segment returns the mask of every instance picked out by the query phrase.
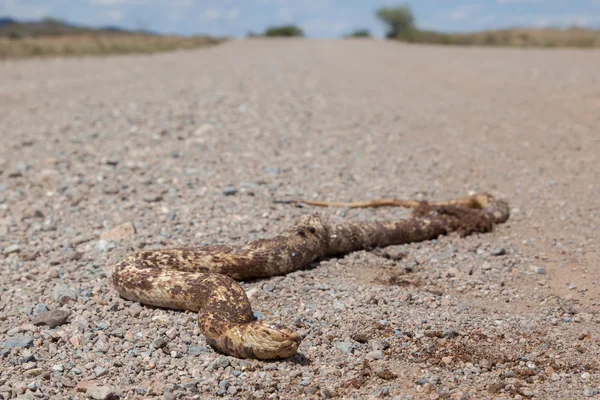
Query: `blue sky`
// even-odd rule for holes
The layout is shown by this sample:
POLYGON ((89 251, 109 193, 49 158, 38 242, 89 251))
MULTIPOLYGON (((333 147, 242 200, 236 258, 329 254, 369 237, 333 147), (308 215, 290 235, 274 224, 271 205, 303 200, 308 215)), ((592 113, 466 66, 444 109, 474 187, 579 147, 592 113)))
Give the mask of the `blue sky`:
POLYGON ((308 37, 335 38, 357 28, 367 28, 377 36, 382 36, 384 28, 373 15, 377 7, 407 3, 413 8, 418 27, 451 32, 476 30, 515 26, 563 26, 576 25, 600 28, 600 0, 417 0, 409 1, 341 0, 0 0, 0 16, 9 16, 21 19, 32 19, 48 16, 57 17, 71 22, 95 26, 117 25, 129 28, 143 28, 165 33, 191 34, 202 33, 214 35, 243 36, 249 31, 262 32, 266 26, 288 23, 295 23, 303 28, 308 37))

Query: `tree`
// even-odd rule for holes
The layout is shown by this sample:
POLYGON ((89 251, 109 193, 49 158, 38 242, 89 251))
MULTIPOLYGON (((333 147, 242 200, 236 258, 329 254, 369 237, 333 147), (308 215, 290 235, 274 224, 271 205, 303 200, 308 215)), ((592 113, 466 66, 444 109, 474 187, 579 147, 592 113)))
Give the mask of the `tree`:
POLYGON ((265 30, 264 36, 269 36, 273 37, 278 36, 289 37, 293 37, 304 36, 302 29, 294 25, 285 25, 281 26, 270 27, 265 30))
POLYGON ((394 38, 399 36, 404 33, 408 32, 415 29, 415 19, 410 7, 405 5, 406 6, 386 7, 377 10, 376 15, 382 22, 388 26, 388 30, 386 34, 386 38, 394 38))
POLYGON ((357 30, 356 30, 347 35, 346 36, 346 37, 355 38, 362 38, 371 37, 371 34, 369 30, 367 29, 359 29, 357 30))

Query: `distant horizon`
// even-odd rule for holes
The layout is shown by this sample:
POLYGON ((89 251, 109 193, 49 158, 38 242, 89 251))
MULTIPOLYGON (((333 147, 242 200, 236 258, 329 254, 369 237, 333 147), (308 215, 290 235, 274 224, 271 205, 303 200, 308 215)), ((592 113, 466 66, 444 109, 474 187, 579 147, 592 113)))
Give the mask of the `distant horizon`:
POLYGON ((141 30, 159 34, 184 35, 207 35, 223 37, 244 37, 250 32, 261 34, 267 27, 292 24, 300 27, 308 38, 336 38, 360 29, 367 29, 375 37, 384 37, 385 26, 375 17, 375 12, 379 7, 407 4, 413 10, 418 28, 448 33, 465 33, 489 30, 529 28, 566 28, 573 27, 593 29, 600 29, 600 0, 489 0, 477 2, 454 0, 427 0, 398 2, 359 0, 306 0, 300 4, 290 0, 72 0, 0 0, 0 18, 11 18, 21 22, 38 21, 44 18, 57 18, 69 24, 93 28, 111 27, 129 30, 141 30))

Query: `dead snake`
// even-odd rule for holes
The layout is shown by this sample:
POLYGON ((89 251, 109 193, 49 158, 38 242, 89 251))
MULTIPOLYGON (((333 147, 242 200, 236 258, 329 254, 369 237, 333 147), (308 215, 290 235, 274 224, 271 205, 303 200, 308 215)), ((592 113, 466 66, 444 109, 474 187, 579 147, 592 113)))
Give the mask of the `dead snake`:
POLYGON ((254 319, 251 304, 244 290, 234 279, 245 280, 286 274, 303 268, 323 257, 338 256, 355 251, 434 239, 454 231, 464 235, 476 232, 489 232, 494 224, 506 221, 509 216, 508 204, 486 193, 440 202, 424 202, 388 199, 354 203, 339 203, 312 201, 298 201, 308 205, 358 207, 393 206, 412 207, 413 217, 392 221, 331 223, 317 213, 302 217, 297 223, 273 238, 256 240, 241 246, 214 246, 195 248, 164 249, 138 252, 125 258, 113 267, 112 283, 123 298, 154 306, 198 312, 198 325, 210 345, 225 354, 241 358, 272 359, 288 358, 296 354, 301 339, 299 335, 281 326, 254 319))

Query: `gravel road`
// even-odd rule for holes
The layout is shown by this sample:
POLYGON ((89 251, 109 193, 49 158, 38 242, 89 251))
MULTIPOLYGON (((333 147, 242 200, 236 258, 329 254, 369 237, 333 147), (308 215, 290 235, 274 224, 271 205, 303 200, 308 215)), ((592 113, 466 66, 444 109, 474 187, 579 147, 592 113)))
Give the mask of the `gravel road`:
POLYGON ((216 47, 168 54, 96 58, 8 61, 0 63, 0 398, 49 399, 235 398, 278 399, 317 398, 476 399, 575 399, 600 397, 600 264, 598 232, 600 225, 600 51, 422 47, 370 40, 335 41, 258 39, 232 41, 216 47), (442 200, 484 190, 511 202, 511 219, 490 233, 462 238, 456 236, 331 259, 287 276, 245 283, 258 317, 278 321, 300 332, 304 338, 297 357, 279 362, 249 361, 218 355, 199 334, 194 313, 151 308, 120 299, 108 281, 113 263, 134 250, 223 243, 234 244, 275 235, 303 214, 316 211, 352 220, 388 219, 409 215, 402 209, 355 210, 299 208, 273 200, 297 198, 349 201, 387 197, 442 200))

